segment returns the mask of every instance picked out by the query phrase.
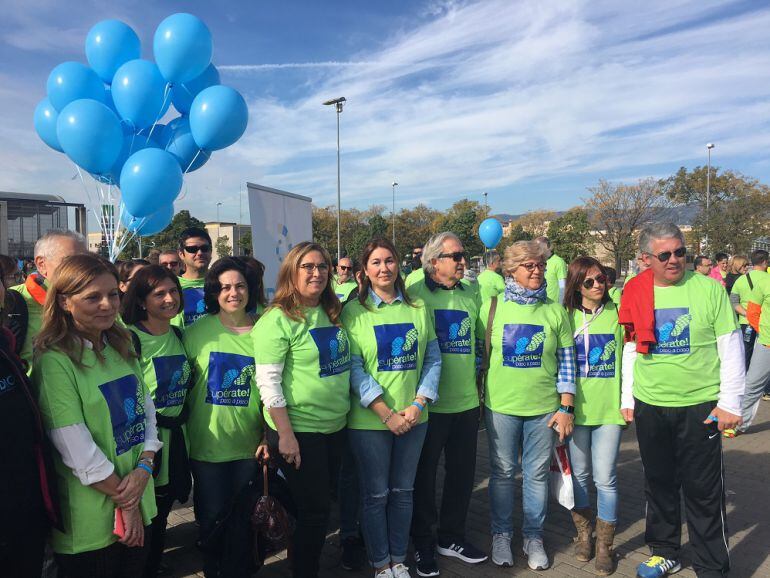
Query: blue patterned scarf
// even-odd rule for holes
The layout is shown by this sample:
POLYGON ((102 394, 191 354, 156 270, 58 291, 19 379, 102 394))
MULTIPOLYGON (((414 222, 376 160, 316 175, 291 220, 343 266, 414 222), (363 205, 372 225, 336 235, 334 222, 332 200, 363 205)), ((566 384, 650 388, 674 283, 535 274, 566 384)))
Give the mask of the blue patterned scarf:
POLYGON ((504 296, 504 301, 513 301, 519 304, 534 304, 538 302, 545 302, 547 298, 546 288, 547 284, 545 280, 539 288, 535 290, 527 289, 516 282, 512 277, 508 277, 505 281, 506 286, 504 296))

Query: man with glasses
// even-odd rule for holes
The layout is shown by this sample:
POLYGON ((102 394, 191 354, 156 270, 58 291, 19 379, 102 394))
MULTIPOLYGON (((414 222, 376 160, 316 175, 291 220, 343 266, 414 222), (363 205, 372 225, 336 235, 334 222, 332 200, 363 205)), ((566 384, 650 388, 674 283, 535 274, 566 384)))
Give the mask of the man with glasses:
POLYGON ((337 274, 332 283, 333 289, 338 298, 342 303, 346 302, 350 294, 357 286, 356 282, 353 278, 353 265, 352 260, 348 257, 342 257, 338 262, 336 268, 337 274))
POLYGON ((179 276, 181 271, 181 261, 178 252, 174 250, 167 250, 161 252, 158 257, 158 264, 163 267, 171 271, 175 275, 179 276))
POLYGON ((436 544, 432 528, 438 521, 438 554, 473 564, 484 562, 488 556, 466 540, 465 532, 466 518, 474 483, 479 412, 479 401, 475 381, 475 342, 474 331, 480 306, 478 286, 461 283, 466 269, 466 254, 458 237, 449 231, 434 236, 424 245, 422 263, 425 274, 422 280, 414 282, 408 289, 409 296, 425 304, 433 322, 442 356, 442 370, 439 384, 440 398, 431 405, 427 430, 414 485, 414 507, 412 523, 412 532, 418 576, 437 576, 439 571, 435 556, 436 544), (440 513, 436 509, 436 475, 442 451, 445 459, 445 477, 440 513))
POLYGON ((191 227, 183 231, 180 237, 178 256, 185 265, 185 272, 179 278, 182 289, 184 302, 183 319, 183 326, 187 327, 205 314, 205 307, 203 299, 205 278, 212 258, 212 242, 208 233, 203 228, 191 227))
POLYGON ((669 222, 648 226, 640 232, 639 241, 642 257, 652 270, 636 276, 622 297, 620 318, 633 340, 625 345, 623 355, 623 391, 621 409, 626 421, 636 420, 637 437, 644 471, 647 514, 645 539, 653 555, 637 568, 637 577, 652 578, 668 575, 680 569, 681 530, 680 489, 684 496, 694 569, 699 577, 726 576, 729 570, 721 432, 741 424, 741 406, 745 385, 742 337, 726 292, 711 280, 685 269, 685 240, 679 228, 669 222), (652 344, 641 338, 641 331, 655 336, 652 344), (644 328, 648 320, 654 327, 644 328))
POLYGON ((422 257, 423 253, 423 245, 418 245, 413 249, 412 256, 412 270, 406 278, 405 281, 405 285, 407 289, 413 284, 423 280, 425 276, 425 273, 423 269, 423 261, 422 257))

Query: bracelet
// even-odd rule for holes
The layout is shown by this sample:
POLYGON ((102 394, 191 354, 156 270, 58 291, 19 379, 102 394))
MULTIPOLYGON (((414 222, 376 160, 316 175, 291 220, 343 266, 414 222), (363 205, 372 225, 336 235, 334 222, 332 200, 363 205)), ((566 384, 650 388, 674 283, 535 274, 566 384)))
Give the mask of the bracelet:
POLYGON ((139 462, 136 467, 137 469, 141 469, 145 471, 151 476, 153 475, 153 470, 146 464, 142 462, 139 462))
POLYGON ((421 413, 422 413, 425 407, 425 406, 416 400, 409 405, 417 407, 421 413))
POLYGON ((559 410, 557 410, 561 413, 574 414, 574 406, 564 405, 560 405, 559 410))
POLYGON ((392 418, 395 413, 392 409, 390 411, 389 409, 389 414, 383 419, 380 421, 384 424, 387 424, 390 419, 392 418))

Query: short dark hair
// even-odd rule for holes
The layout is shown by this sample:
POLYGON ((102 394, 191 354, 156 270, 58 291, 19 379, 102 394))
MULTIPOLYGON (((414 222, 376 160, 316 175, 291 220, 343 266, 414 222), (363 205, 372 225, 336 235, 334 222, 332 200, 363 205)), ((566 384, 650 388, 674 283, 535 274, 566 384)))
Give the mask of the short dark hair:
POLYGON ((183 311, 183 293, 178 277, 166 268, 159 265, 150 265, 141 269, 133 278, 130 285, 121 302, 121 315, 123 322, 127 325, 132 325, 148 319, 147 311, 142 306, 149 294, 163 281, 167 279, 173 281, 177 287, 179 294, 179 307, 177 313, 183 311))
POLYGON ((247 283, 248 291, 248 298, 246 306, 246 311, 254 311, 257 301, 257 289, 254 285, 254 275, 250 274, 245 264, 241 261, 231 257, 224 257, 215 262, 206 275, 204 286, 204 301, 206 308, 206 312, 210 314, 218 314, 220 310, 218 299, 222 286, 219 280, 219 276, 228 271, 234 270, 242 274, 247 283))
POLYGON ((615 268, 606 266, 603 267, 604 271, 608 278, 607 285, 609 287, 613 286, 616 282, 617 278, 617 272, 615 268))
POLYGON ((760 265, 769 261, 770 255, 767 250, 759 249, 752 252, 750 257, 752 265, 760 265))
POLYGON ((695 268, 701 266, 704 260, 709 259, 707 256, 699 255, 697 256, 696 256, 693 262, 693 267, 695 268))
POLYGON ((728 254, 723 252, 720 252, 715 254, 715 261, 718 262, 726 259, 730 259, 728 254))
POLYGON ((205 229, 198 227, 190 227, 182 231, 179 238, 179 251, 184 251, 185 242, 191 238, 203 238, 207 240, 209 244, 213 244, 211 238, 209 234, 205 229))
POLYGON ((241 262, 245 265, 247 274, 252 276, 253 285, 255 288, 256 298, 256 302, 264 307, 267 305, 267 300, 264 287, 263 279, 265 268, 264 264, 252 256, 245 255, 243 256, 236 256, 234 259, 241 262))

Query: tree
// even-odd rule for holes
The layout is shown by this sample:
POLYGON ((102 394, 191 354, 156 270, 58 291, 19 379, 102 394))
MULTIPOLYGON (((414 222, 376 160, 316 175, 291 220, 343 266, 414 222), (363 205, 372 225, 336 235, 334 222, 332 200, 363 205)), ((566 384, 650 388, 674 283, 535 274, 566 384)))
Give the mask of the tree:
POLYGON ((251 255, 253 250, 252 243, 252 234, 250 230, 241 235, 238 244, 242 251, 244 255, 251 255))
POLYGON ((480 224, 487 216, 487 208, 478 202, 466 199, 461 199, 453 204, 449 210, 436 218, 433 228, 434 233, 449 231, 457 235, 463 245, 466 253, 470 256, 483 255, 485 249, 478 236, 478 228, 480 224))
POLYGON ((503 237, 495 250, 502 255, 503 255, 506 248, 507 248, 517 241, 526 240, 532 240, 532 235, 524 230, 520 224, 516 224, 511 227, 508 235, 503 236, 503 237))
POLYGON ((229 238, 226 234, 225 236, 218 237, 215 242, 215 250, 219 258, 233 255, 232 254, 232 248, 229 242, 229 238))
POLYGON ((591 255, 593 251, 593 244, 587 212, 582 207, 575 207, 551 221, 548 227, 547 235, 555 251, 568 263, 577 257, 583 255, 591 255))
POLYGON ((636 236, 641 228, 663 217, 670 205, 659 184, 655 179, 647 178, 630 185, 600 180, 597 186, 588 189, 593 195, 584 201, 584 206, 588 213, 595 241, 611 255, 614 261, 616 270, 621 273, 622 264, 633 258, 636 252, 636 236))

